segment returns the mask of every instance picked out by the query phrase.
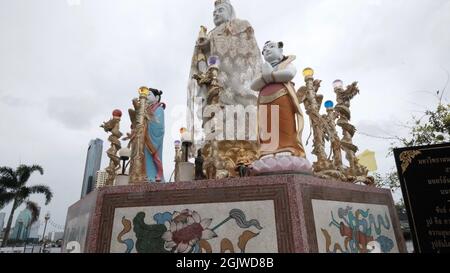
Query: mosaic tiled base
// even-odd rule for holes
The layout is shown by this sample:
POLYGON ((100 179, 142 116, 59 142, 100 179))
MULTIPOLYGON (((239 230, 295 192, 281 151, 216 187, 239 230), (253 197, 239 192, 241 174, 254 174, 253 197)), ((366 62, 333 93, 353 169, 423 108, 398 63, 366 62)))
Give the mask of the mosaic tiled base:
POLYGON ((311 176, 295 175, 280 175, 274 176, 255 177, 206 181, 184 182, 168 184, 147 184, 139 186, 112 187, 100 189, 74 205, 68 210, 65 244, 64 249, 73 239, 79 243, 81 252, 98 253, 167 253, 171 252, 194 253, 252 253, 347 252, 357 253, 368 252, 380 252, 393 253, 406 251, 390 191, 338 182, 322 180, 311 176))

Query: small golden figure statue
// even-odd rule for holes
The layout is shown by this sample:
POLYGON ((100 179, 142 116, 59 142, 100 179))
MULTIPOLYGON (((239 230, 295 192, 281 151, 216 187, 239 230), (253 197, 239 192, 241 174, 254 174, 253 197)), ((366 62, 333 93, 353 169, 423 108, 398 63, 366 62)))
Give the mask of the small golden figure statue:
POLYGON ((353 144, 353 137, 356 133, 356 129, 354 125, 350 124, 351 117, 350 102, 359 92, 358 84, 356 81, 350 85, 344 90, 342 81, 337 80, 333 83, 337 102, 335 109, 339 116, 339 120, 337 121, 337 125, 342 128, 343 137, 340 142, 350 166, 346 170, 346 175, 348 180, 355 183, 361 182, 367 185, 374 185, 374 178, 368 175, 368 171, 366 167, 362 166, 355 155, 355 153, 359 150, 357 146, 353 144))
POLYGON ((309 117, 313 133, 313 149, 312 153, 317 157, 317 161, 313 163, 313 170, 316 175, 324 171, 334 170, 333 163, 328 159, 325 150, 325 142, 324 144, 325 136, 325 122, 320 114, 320 110, 323 99, 322 95, 317 94, 320 87, 321 81, 319 80, 314 80, 314 70, 310 68, 306 68, 303 72, 305 79, 306 86, 300 88, 297 94, 301 103, 302 101, 306 109, 306 113, 309 117))
POLYGON ((336 120, 337 118, 336 113, 334 110, 334 103, 331 101, 327 101, 325 104, 325 109, 326 107, 327 114, 321 116, 325 121, 325 126, 326 136, 331 144, 331 148, 333 156, 333 163, 336 170, 343 173, 344 170, 342 161, 341 144, 338 134, 336 130, 336 120))
POLYGON ((120 110, 114 110, 112 115, 113 115, 112 119, 100 126, 108 133, 112 133, 111 134, 108 139, 111 144, 110 148, 107 150, 107 154, 110 159, 109 165, 106 169, 107 175, 107 180, 105 184, 107 186, 113 186, 117 173, 120 169, 120 157, 116 154, 121 148, 120 138, 124 135, 120 132, 120 124, 122 113, 120 110))
POLYGON ((252 157, 248 155, 248 154, 245 149, 241 148, 240 147, 238 154, 236 165, 237 165, 236 170, 236 171, 239 175, 239 177, 245 177, 250 176, 250 169, 253 162, 252 157))

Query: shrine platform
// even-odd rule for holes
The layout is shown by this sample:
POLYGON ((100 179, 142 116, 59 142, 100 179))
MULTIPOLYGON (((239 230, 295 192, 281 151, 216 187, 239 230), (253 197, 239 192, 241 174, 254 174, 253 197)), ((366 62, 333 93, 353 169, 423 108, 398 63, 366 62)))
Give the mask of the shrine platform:
POLYGON ((108 187, 98 189, 70 207, 67 216, 63 251, 68 252, 72 249, 85 253, 114 253, 199 252, 272 253, 365 252, 406 253, 406 248, 392 196, 389 190, 325 180, 305 175, 276 175, 272 176, 237 178, 209 181, 200 181, 108 187))

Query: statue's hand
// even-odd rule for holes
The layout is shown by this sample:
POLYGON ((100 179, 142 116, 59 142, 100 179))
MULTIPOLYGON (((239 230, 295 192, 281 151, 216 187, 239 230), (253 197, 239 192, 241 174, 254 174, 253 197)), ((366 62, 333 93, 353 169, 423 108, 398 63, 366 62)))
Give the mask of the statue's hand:
POLYGON ((307 88, 304 86, 302 86, 297 92, 297 96, 300 103, 304 102, 304 101, 306 98, 307 88))
POLYGON ((272 77, 273 67, 267 62, 263 64, 262 69, 262 76, 266 82, 270 82, 272 81, 272 77))
POLYGON ((203 38, 199 38, 196 43, 196 46, 201 49, 204 49, 208 47, 210 42, 209 39, 203 38))
POLYGON ((132 103, 135 110, 138 110, 140 107, 140 102, 138 98, 136 98, 132 100, 132 103))

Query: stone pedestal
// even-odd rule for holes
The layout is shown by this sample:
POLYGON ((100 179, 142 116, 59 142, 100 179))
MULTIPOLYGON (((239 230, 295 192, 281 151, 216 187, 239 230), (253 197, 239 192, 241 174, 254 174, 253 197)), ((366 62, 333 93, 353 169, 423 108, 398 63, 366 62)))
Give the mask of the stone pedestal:
POLYGON ((319 179, 311 176, 297 175, 270 176, 161 184, 154 183, 135 186, 107 187, 97 190, 69 208, 66 224, 65 245, 71 241, 78 241, 81 252, 94 253, 107 253, 166 252, 170 251, 189 252, 303 253, 330 252, 407 252, 390 191, 375 188, 319 179))
POLYGON ((117 175, 115 182, 115 186, 125 186, 129 185, 129 183, 130 177, 127 175, 117 175))
POLYGON ((193 181, 195 178, 195 166, 193 163, 187 162, 179 162, 177 166, 178 176, 177 174, 176 180, 177 182, 186 181, 193 181))

